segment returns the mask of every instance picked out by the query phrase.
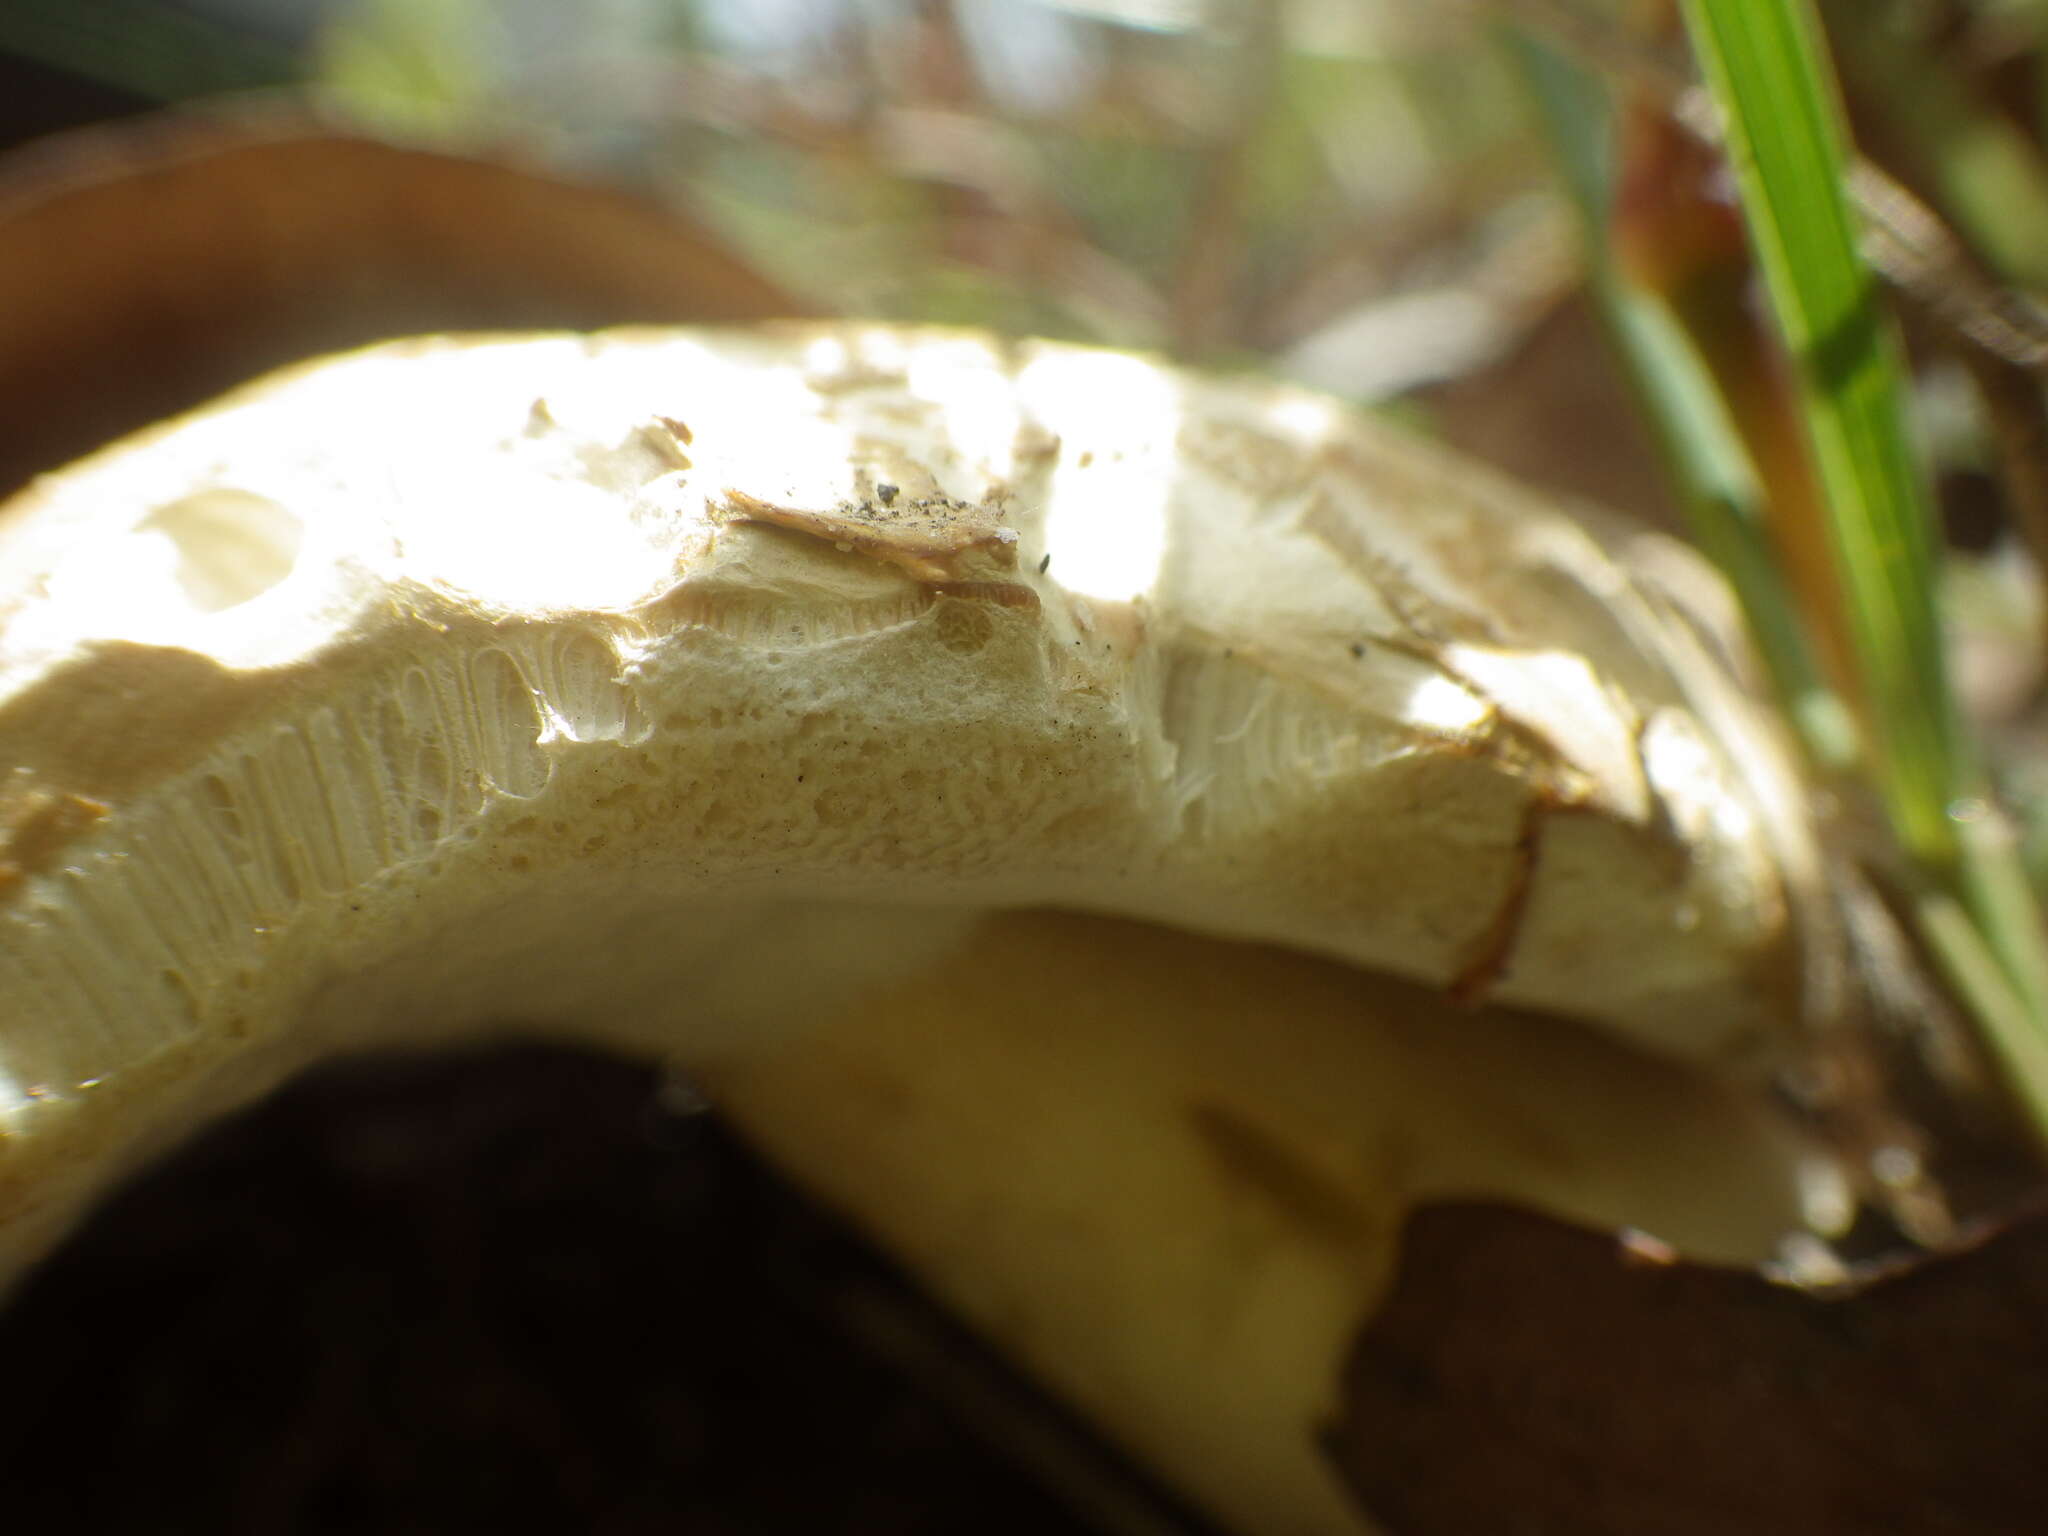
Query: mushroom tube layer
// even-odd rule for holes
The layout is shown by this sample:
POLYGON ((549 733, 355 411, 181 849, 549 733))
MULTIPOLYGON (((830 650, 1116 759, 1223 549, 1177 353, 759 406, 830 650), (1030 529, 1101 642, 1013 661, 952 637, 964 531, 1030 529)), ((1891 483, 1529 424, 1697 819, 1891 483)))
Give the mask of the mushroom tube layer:
MULTIPOLYGON (((1695 569, 1668 544, 1632 544, 1312 394, 1195 375, 1120 354, 930 329, 809 326, 403 342, 294 370, 36 483, 0 516, 0 1255, 31 1258, 115 1170, 322 1055, 506 1024, 588 1036, 689 1063, 732 1063, 788 1044, 793 1026, 963 964, 991 990, 1028 986, 973 938, 985 913, 1037 907, 1116 917, 1404 976, 1428 1015, 1499 1001, 1589 1021, 1685 1061, 1756 1069, 1797 1045, 1828 957, 1797 783, 1767 723, 1731 678, 1716 633, 1638 569, 1695 569)), ((733 1069, 753 1101, 777 1094, 733 1069)))

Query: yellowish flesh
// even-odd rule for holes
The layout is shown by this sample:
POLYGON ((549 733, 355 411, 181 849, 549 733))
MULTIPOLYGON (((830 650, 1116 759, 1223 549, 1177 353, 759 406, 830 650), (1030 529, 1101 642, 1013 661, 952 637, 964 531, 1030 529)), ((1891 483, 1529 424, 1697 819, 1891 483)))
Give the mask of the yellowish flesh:
POLYGON ((700 1078, 771 1159, 864 1225, 952 1305, 1231 1529, 1273 1536, 1352 1536, 1369 1529, 1317 1451, 1349 1341, 1392 1274, 1399 1223, 1417 1201, 1462 1195, 1514 1199, 1601 1227, 1643 1227, 1685 1251, 1739 1263, 1760 1261, 1799 1220, 1795 1146, 1742 1094, 1556 1022, 1493 1010, 1473 1014, 1419 989, 1269 947, 1225 943, 1132 923, 1051 912, 990 917, 950 959, 769 1052, 712 1061, 700 1078))

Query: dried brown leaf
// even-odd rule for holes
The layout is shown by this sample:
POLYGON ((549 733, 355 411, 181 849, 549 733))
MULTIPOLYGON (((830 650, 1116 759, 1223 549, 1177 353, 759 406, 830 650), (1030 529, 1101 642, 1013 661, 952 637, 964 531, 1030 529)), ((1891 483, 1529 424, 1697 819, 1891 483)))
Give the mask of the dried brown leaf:
POLYGON ((2036 1216, 1966 1249, 1875 1280, 1843 1299, 1826 1299, 1749 1272, 1676 1261, 1521 1210, 1475 1204, 1428 1207, 1410 1221, 1398 1280, 1345 1365, 1342 1409, 1327 1449, 1365 1507, 1401 1536, 1514 1532, 1521 1536, 1784 1536, 1883 1531, 1892 1535, 2039 1533, 2048 1499, 2048 1221, 2036 1216))
POLYGON ((227 115, 171 114, 54 137, 0 162, 0 301, 9 317, 0 341, 0 492, 131 429, 181 411, 281 362, 396 335, 459 329, 588 328, 634 322, 743 321, 801 312, 803 307, 686 221, 620 189, 581 184, 515 164, 402 146, 322 124, 293 108, 227 115))

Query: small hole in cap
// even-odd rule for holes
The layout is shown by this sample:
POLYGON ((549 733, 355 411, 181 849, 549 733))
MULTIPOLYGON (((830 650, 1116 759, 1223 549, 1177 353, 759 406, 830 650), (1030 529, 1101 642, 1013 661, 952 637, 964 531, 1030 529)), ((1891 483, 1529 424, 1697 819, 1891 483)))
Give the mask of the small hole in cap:
POLYGON ((139 526, 137 532, 153 532, 168 538, 177 550, 176 579, 189 602, 204 612, 216 612, 245 603, 284 580, 297 558, 303 534, 301 520, 278 502, 253 492, 212 488, 157 507, 139 526))

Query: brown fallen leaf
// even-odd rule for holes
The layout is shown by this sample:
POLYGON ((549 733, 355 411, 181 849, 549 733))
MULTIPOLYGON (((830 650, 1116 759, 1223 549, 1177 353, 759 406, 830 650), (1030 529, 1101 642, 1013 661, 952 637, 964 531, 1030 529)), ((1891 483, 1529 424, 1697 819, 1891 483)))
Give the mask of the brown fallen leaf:
POLYGON ((1826 1299, 1747 1272, 1661 1259, 1602 1236, 1519 1210, 1475 1204, 1428 1207, 1410 1221, 1397 1283, 1353 1348, 1326 1449, 1364 1506, 1398 1536, 1777 1536, 1855 1533, 2017 1535, 2048 1530, 2048 1221, 2039 1213, 1965 1249, 1881 1278, 1840 1299, 1826 1299))
POLYGON ((0 492, 129 430, 175 414, 281 362, 392 336, 449 329, 585 328, 640 322, 739 321, 804 312, 804 307, 680 217, 619 189, 581 184, 517 164, 406 147, 322 123, 293 105, 168 114, 52 137, 0 160, 0 421, 0 492))

